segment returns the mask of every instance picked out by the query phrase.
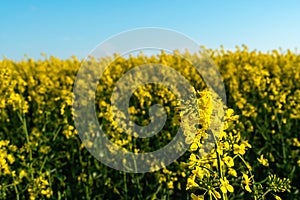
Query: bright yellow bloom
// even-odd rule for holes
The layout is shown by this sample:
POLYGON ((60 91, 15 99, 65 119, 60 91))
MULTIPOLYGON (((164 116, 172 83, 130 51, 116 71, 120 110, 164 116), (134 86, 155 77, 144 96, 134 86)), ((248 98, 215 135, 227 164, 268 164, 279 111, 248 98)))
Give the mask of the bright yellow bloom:
POLYGON ((239 154, 244 155, 246 151, 245 150, 245 146, 243 145, 234 144, 233 149, 234 147, 234 154, 239 154))
POLYGON ((300 147, 300 143, 298 139, 299 138, 293 138, 292 143, 292 145, 296 147, 300 147))
POLYGON ((251 193, 252 191, 250 188, 251 183, 252 185, 251 181, 253 180, 251 180, 253 176, 252 175, 249 179, 248 175, 243 173, 243 177, 242 184, 246 185, 245 186, 245 190, 251 193))
POLYGON ((7 159, 11 165, 12 164, 15 162, 15 158, 10 154, 7 155, 7 159))
POLYGON ((234 161, 232 157, 228 156, 224 157, 226 158, 223 158, 225 164, 229 167, 233 167, 234 165, 234 161))
POLYGON ((195 176, 191 176, 193 177, 189 177, 187 181, 187 185, 186 190, 188 190, 192 188, 199 187, 199 186, 195 181, 195 176))
POLYGON ((174 189, 173 181, 171 181, 167 183, 167 188, 172 189, 174 189))
POLYGON ((235 169, 231 168, 229 168, 228 173, 228 174, 232 176, 237 177, 237 173, 235 169))
POLYGON ((286 124, 287 121, 286 118, 283 118, 282 121, 283 124, 286 124))
POLYGON ((259 157, 261 158, 257 158, 257 159, 261 165, 262 164, 264 166, 269 166, 269 164, 268 159, 264 158, 263 155, 263 154, 259 157))
POLYGON ((50 198, 53 193, 51 189, 49 188, 45 189, 47 190, 43 190, 42 189, 41 194, 47 197, 48 198, 50 198))
POLYGON ((246 141, 243 141, 243 143, 239 145, 238 144, 234 144, 233 146, 234 150, 234 154, 238 154, 243 155, 246 153, 246 149, 249 148, 253 147, 246 141))
POLYGON ((231 185, 230 184, 226 177, 222 178, 224 179, 220 179, 221 185, 220 183, 220 188, 223 194, 224 192, 224 194, 227 193, 227 191, 232 193, 234 190, 233 186, 231 185))
POLYGON ((193 142, 190 147, 191 152, 192 151, 196 151, 198 148, 197 144, 194 142, 193 142))
POLYGON ((196 155, 192 153, 190 156, 189 160, 193 162, 197 162, 198 160, 196 155))
POLYGON ((19 173, 19 178, 21 178, 21 179, 26 176, 27 176, 27 174, 25 170, 21 170, 19 173))
POLYGON ((205 176, 203 175, 206 175, 207 174, 205 170, 204 170, 198 166, 195 166, 197 167, 193 170, 192 171, 193 174, 197 177, 201 179, 205 176))

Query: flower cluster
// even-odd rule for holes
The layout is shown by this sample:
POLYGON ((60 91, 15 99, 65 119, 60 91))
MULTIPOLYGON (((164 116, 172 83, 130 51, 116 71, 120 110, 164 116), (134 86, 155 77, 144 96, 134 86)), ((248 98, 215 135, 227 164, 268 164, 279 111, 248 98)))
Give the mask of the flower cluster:
MULTIPOLYGON (((51 56, 41 60, 26 58, 19 62, 6 59, 0 61, 0 199, 67 199, 71 198, 90 199, 248 199, 296 199, 299 191, 300 153, 299 123, 300 115, 300 56, 290 51, 284 52, 274 51, 267 53, 249 51, 244 45, 243 48, 237 47, 236 51, 214 50, 205 50, 219 68, 225 85, 227 100, 227 106, 211 91, 195 68, 177 52, 170 54, 163 52, 155 56, 146 56, 142 54, 125 58, 118 55, 113 58, 89 59, 85 63, 73 57, 67 60, 61 60, 51 56), (95 73, 89 71, 86 75, 86 81, 77 82, 78 88, 90 99, 95 99, 96 116, 101 127, 111 141, 126 151, 135 152, 152 152, 167 145, 182 125, 186 144, 190 145, 189 150, 176 162, 156 172, 141 174, 127 174, 111 169, 100 163, 84 148, 98 146, 94 139, 98 132, 88 132, 81 142, 73 120, 74 112, 72 105, 74 81, 81 64, 86 63, 96 70, 99 63, 110 64, 101 77, 95 77, 95 73), (146 84, 136 88, 129 100, 129 107, 122 111, 111 104, 111 97, 119 80, 128 72, 137 66, 158 64, 169 66, 183 76, 191 85, 196 98, 182 102, 169 88, 159 84, 146 84), (147 126, 156 116, 151 114, 151 107, 157 104, 162 105, 167 115, 165 125, 158 134, 150 138, 138 138, 127 118, 129 116, 131 121, 141 126, 147 126), (99 80, 95 91, 89 91, 95 79, 99 80), (193 120, 185 120, 188 115, 192 116, 193 120)), ((155 71, 147 73, 136 73, 137 78, 159 80, 169 73, 162 68, 160 75, 155 71)), ((185 52, 185 57, 192 61, 206 62, 196 55, 185 52)), ((120 90, 118 98, 122 98, 133 85, 125 84, 120 90)), ((178 78, 164 78, 172 86, 178 84, 178 78)), ((128 75, 124 82, 129 83, 138 80, 128 75)), ((213 82, 216 74, 211 74, 209 81, 213 82)), ((82 101, 80 106, 86 106, 88 102, 82 101)), ((125 161, 120 164, 130 168, 125 161)), ((160 167, 153 165, 153 171, 160 167)))

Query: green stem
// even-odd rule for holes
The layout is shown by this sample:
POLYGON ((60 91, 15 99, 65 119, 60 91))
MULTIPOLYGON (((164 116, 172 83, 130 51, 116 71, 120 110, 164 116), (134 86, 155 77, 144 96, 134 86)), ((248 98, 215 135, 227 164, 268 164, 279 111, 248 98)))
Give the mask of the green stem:
POLYGON ((261 199, 263 199, 268 193, 272 191, 273 190, 269 189, 261 196, 261 199))
POLYGON ((278 119, 277 114, 278 113, 275 113, 276 117, 276 121, 278 126, 280 136, 282 147, 283 161, 284 165, 286 162, 286 152, 285 148, 286 150, 285 143, 283 133, 281 131, 281 125, 278 119))
POLYGON ((249 168, 247 163, 244 159, 239 153, 238 155, 239 157, 242 161, 249 171, 249 172, 252 177, 252 173, 250 168, 249 168))
POLYGON ((212 200, 212 193, 213 192, 209 191, 209 196, 210 200, 212 200))
POLYGON ((42 171, 47 160, 47 158, 46 156, 42 164, 40 171, 41 174, 42 172, 42 171))
POLYGON ((52 141, 56 141, 55 140, 59 133, 62 127, 63 126, 59 126, 55 133, 52 141))
POLYGON ((263 181, 252 183, 256 185, 261 184, 267 181, 268 179, 268 177, 263 180, 261 180, 263 181))
POLYGON ((223 174, 221 168, 221 158, 219 153, 218 152, 218 146, 216 138, 212 131, 210 131, 213 136, 215 144, 215 149, 217 157, 218 172, 221 179, 222 178, 223 180, 223 174))
POLYGON ((211 191, 210 192, 214 198, 214 199, 218 199, 215 194, 211 191))
MULTIPOLYGON (((217 140, 215 136, 211 130, 210 131, 213 136, 215 143, 215 150, 217 155, 217 159, 218 171, 220 177, 223 181, 223 175, 221 165, 221 157, 218 151, 218 145, 217 140)), ((222 200, 227 200, 227 194, 224 194, 222 191, 222 200)))
POLYGON ((20 198, 19 199, 19 194, 18 190, 15 179, 14 178, 13 176, 13 180, 14 184, 13 182, 14 189, 16 193, 16 199, 19 200, 20 198))
POLYGON ((156 197, 159 191, 161 190, 162 184, 160 184, 158 188, 154 194, 152 196, 151 200, 154 200, 158 198, 156 197))
POLYGON ((29 169, 31 176, 31 180, 33 180, 34 179, 32 167, 32 150, 30 146, 30 142, 29 135, 27 127, 26 119, 24 115, 25 114, 20 114, 18 111, 18 116, 21 122, 22 122, 23 130, 25 134, 26 140, 29 150, 29 159, 30 163, 29 165, 29 169))
POLYGON ((211 173, 213 173, 211 174, 217 173, 212 170, 208 168, 203 166, 199 166, 199 167, 207 170, 211 173))
POLYGON ((136 181, 136 182, 138 189, 139 192, 137 196, 138 196, 139 199, 142 199, 141 193, 141 189, 139 181, 139 178, 137 172, 137 168, 136 157, 134 151, 134 147, 136 146, 135 139, 133 142, 132 153, 133 151, 134 170, 135 174, 133 175, 136 181))
POLYGON ((125 200, 129 199, 128 198, 128 193, 127 186, 126 173, 124 172, 123 180, 124 182, 125 198, 125 200))

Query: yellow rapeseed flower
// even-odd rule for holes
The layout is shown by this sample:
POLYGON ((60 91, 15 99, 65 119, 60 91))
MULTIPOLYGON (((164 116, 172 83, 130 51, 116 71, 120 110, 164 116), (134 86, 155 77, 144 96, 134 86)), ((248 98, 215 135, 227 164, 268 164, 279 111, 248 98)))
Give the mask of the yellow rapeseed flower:
POLYGON ((199 186, 195 181, 195 176, 191 176, 193 177, 189 177, 187 181, 187 183, 186 190, 190 190, 189 189, 200 187, 199 186))
POLYGON ((252 176, 249 178, 247 174, 243 173, 243 177, 242 184, 246 185, 245 186, 245 190, 251 193, 252 191, 250 188, 251 183, 252 185, 251 181, 253 180, 251 180, 253 176, 252 176))
POLYGON ((235 169, 231 168, 229 168, 228 173, 228 174, 232 176, 237 177, 237 173, 235 169))
POLYGON ((268 159, 264 158, 263 155, 263 154, 259 157, 261 158, 257 158, 257 159, 261 165, 262 164, 264 166, 269 166, 269 164, 268 159))
POLYGON ((228 156, 224 157, 226 158, 223 158, 225 164, 229 167, 233 167, 234 165, 234 161, 232 157, 228 156))
POLYGON ((226 177, 222 178, 224 179, 220 179, 221 185, 220 183, 220 188, 222 192, 222 193, 226 194, 227 192, 227 191, 231 193, 235 190, 234 189, 232 185, 230 185, 230 184, 226 177))

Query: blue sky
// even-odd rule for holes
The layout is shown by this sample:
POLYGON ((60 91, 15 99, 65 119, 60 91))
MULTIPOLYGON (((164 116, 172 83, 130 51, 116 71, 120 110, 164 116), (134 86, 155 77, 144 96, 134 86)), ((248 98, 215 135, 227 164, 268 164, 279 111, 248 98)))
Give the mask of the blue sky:
POLYGON ((83 58, 99 43, 111 36, 130 29, 142 27, 158 27, 172 29, 185 34, 200 44, 210 48, 218 48, 221 44, 227 49, 233 49, 237 45, 246 44, 251 49, 266 51, 280 48, 293 50, 300 47, 300 1, 258 0, 228 0, 224 1, 178 0, 136 0, 76 1, 72 0, 58 1, 40 1, 24 0, 16 1, 2 0, 0 4, 0 59, 4 56, 17 60, 21 60, 25 54, 36 59, 41 58, 40 53, 44 53, 65 59, 73 55, 83 58))

